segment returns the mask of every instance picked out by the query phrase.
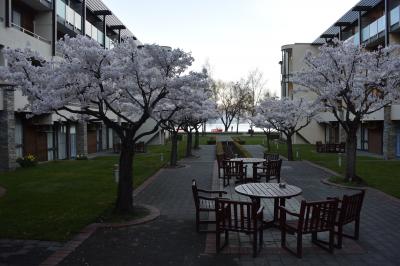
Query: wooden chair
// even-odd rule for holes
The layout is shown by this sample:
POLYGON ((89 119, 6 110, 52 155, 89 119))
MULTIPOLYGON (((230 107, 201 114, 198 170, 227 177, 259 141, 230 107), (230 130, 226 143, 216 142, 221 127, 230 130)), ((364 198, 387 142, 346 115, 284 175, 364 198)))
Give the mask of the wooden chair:
POLYGON ((275 154, 269 153, 264 152, 264 159, 267 161, 275 160, 279 160, 279 154, 275 154))
POLYGON ((333 253, 334 245, 334 233, 335 218, 337 213, 338 201, 336 200, 332 200, 309 202, 303 201, 301 202, 300 213, 294 213, 279 205, 280 215, 281 243, 282 248, 286 249, 300 258, 302 257, 302 238, 303 234, 312 234, 312 242, 317 245, 333 253), (291 234, 297 233, 297 251, 295 252, 289 249, 286 244, 286 233, 293 233, 291 234), (329 231, 329 243, 328 248, 322 244, 324 243, 317 239, 317 233, 329 231), (298 218, 295 220, 287 220, 286 217, 287 214, 298 218))
POLYGON ((282 158, 278 160, 272 160, 264 162, 262 166, 256 166, 257 170, 261 170, 262 171, 257 171, 257 175, 256 179, 259 180, 264 177, 266 178, 266 182, 271 182, 269 181, 277 179, 277 183, 281 182, 280 178, 282 162, 282 158))
POLYGON ((340 249, 342 248, 342 238, 345 237, 351 238, 357 240, 359 239, 360 215, 365 194, 365 190, 361 190, 361 192, 350 196, 346 195, 343 196, 342 200, 335 198, 327 198, 330 199, 334 199, 339 201, 338 214, 335 221, 335 225, 337 229, 335 232, 337 235, 337 243, 336 247, 340 249), (348 235, 343 233, 343 227, 348 224, 354 222, 354 235, 348 235))
POLYGON ((215 219, 202 220, 200 216, 202 212, 203 213, 209 213, 215 212, 216 200, 219 197, 223 197, 221 196, 228 193, 224 191, 211 191, 197 188, 196 180, 194 178, 192 181, 192 189, 193 195, 196 211, 196 232, 211 232, 208 230, 200 230, 200 224, 212 224, 217 223, 215 219), (204 194, 209 195, 204 197, 204 194), (211 196, 216 195, 218 196, 211 196))
POLYGON ((223 160, 223 184, 224 186, 228 186, 231 178, 235 178, 236 182, 239 183, 243 183, 246 181, 247 175, 247 166, 243 165, 243 161, 237 161, 223 160))
POLYGON ((228 244, 229 240, 229 231, 237 232, 241 232, 252 235, 253 245, 253 257, 256 257, 258 250, 258 241, 260 249, 263 244, 263 207, 258 206, 256 202, 246 202, 218 199, 216 201, 217 210, 216 208, 216 249, 218 253, 223 247, 221 247, 221 234, 225 232, 225 242, 224 246, 228 244))

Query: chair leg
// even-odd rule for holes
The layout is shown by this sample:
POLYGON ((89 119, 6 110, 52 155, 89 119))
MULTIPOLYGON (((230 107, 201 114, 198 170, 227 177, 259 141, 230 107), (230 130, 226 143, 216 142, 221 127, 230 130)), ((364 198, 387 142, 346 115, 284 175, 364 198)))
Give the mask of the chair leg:
POLYGON ((332 253, 333 253, 334 249, 334 229, 333 229, 329 231, 329 252, 332 253))
POLYGON ((257 255, 257 241, 258 243, 257 238, 257 229, 253 234, 253 257, 256 257, 257 255))
POLYGON ((337 238, 337 248, 340 249, 342 248, 343 232, 343 227, 339 225, 338 227, 337 238))
POLYGON ((302 258, 302 235, 303 234, 299 233, 297 235, 297 254, 298 258, 302 258))
POLYGON ((229 242, 229 231, 227 230, 225 230, 225 244, 223 245, 227 245, 229 242))
POLYGON ((312 242, 315 243, 317 242, 317 232, 313 232, 312 235, 312 242))
POLYGON ((354 239, 357 240, 359 239, 359 235, 360 221, 360 217, 357 217, 355 220, 355 226, 354 239))
POLYGON ((281 247, 284 248, 286 247, 286 231, 284 225, 282 225, 281 228, 281 247))
POLYGON ((220 251, 220 232, 217 228, 216 235, 216 252, 219 253, 220 251))
POLYGON ((200 212, 196 211, 196 230, 198 234, 200 231, 200 220, 199 213, 200 212))

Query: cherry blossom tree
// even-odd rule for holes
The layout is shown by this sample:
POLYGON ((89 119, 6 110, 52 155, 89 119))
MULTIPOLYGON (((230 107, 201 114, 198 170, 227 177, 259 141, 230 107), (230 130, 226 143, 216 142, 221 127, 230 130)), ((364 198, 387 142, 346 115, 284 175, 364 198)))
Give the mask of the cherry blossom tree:
MULTIPOLYGON (((273 127, 265 118, 261 113, 260 113, 249 116, 249 121, 251 121, 252 125, 258 128, 262 129, 267 138, 267 150, 270 151, 271 149, 270 144, 271 136, 273 132, 274 128, 273 127)), ((257 106, 255 106, 255 114, 257 111, 257 106)))
POLYGON ((103 49, 97 41, 83 36, 72 38, 65 36, 64 40, 58 42, 57 46, 60 56, 47 61, 37 53, 29 49, 4 49, 4 54, 8 63, 8 67, 3 67, 0 71, 0 78, 16 84, 28 98, 30 111, 33 115, 50 113, 62 110, 78 115, 82 118, 95 118, 102 121, 109 127, 114 130, 121 140, 121 151, 119 161, 119 178, 118 191, 115 210, 122 213, 133 211, 133 199, 132 195, 134 147, 135 142, 144 136, 156 132, 160 123, 174 115, 180 107, 173 104, 174 99, 184 92, 186 87, 190 87, 194 81, 193 76, 185 72, 194 60, 190 54, 181 50, 155 45, 144 45, 138 46, 133 39, 127 39, 110 50, 103 49), (137 130, 149 119, 155 119, 156 123, 153 129, 141 133, 137 130), (157 116, 162 111, 163 117, 157 116))
POLYGON ((205 70, 202 73, 190 72, 191 79, 190 86, 184 87, 184 92, 178 97, 176 97, 170 102, 175 105, 178 110, 171 117, 168 110, 165 114, 162 110, 158 113, 163 121, 160 126, 171 133, 171 149, 170 166, 177 166, 178 154, 178 134, 180 130, 184 130, 187 134, 186 157, 191 156, 192 140, 192 132, 194 128, 194 124, 197 124, 199 120, 203 119, 204 115, 212 109, 212 103, 214 102, 210 96, 209 87, 210 85, 207 73, 205 70))
POLYGON ((287 98, 280 99, 274 98, 266 98, 262 100, 257 108, 257 112, 261 121, 263 121, 262 124, 268 123, 272 128, 284 134, 286 138, 288 159, 289 161, 293 160, 292 138, 295 134, 308 125, 313 117, 317 114, 318 106, 303 99, 299 99, 291 100, 287 98))
POLYGON ((376 50, 370 52, 364 48, 334 40, 332 44, 321 46, 318 54, 314 55, 309 51, 306 55, 304 61, 306 66, 304 70, 296 74, 293 81, 302 86, 316 95, 316 102, 322 103, 326 111, 331 112, 335 117, 346 133, 346 171, 345 178, 349 181, 357 180, 356 171, 356 155, 357 131, 362 121, 367 116, 398 100, 399 96, 399 69, 400 63, 399 46, 393 46, 385 48, 380 47, 376 50))

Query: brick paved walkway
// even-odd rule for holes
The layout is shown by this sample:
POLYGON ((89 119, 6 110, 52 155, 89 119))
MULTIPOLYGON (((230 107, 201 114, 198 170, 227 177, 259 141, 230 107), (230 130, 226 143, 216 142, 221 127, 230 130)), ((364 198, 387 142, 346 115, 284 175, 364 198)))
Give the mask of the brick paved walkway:
MULTIPOLYGON (((271 252, 279 239, 279 232, 266 231, 265 240, 268 244, 258 258, 254 259, 246 252, 224 252, 229 254, 223 254, 217 255, 206 249, 206 235, 194 233, 194 209, 190 186, 192 178, 197 178, 200 187, 210 188, 218 182, 212 178, 215 165, 214 158, 214 146, 203 146, 199 153, 200 159, 188 159, 183 162, 188 167, 177 169, 165 169, 152 184, 135 197, 136 202, 153 205, 160 209, 161 215, 159 219, 144 225, 120 229, 109 229, 99 230, 86 241, 61 264, 64 265, 399 265, 400 255, 398 251, 400 244, 400 230, 396 227, 400 222, 400 201, 389 197, 382 193, 372 190, 367 191, 365 204, 362 214, 360 242, 355 243, 346 239, 344 245, 351 248, 345 251, 338 251, 334 256, 322 250, 313 248, 310 243, 306 249, 304 258, 300 260, 288 253, 277 248, 271 252)), ((282 175, 286 182, 301 187, 303 191, 302 197, 308 200, 322 199, 328 196, 338 196, 352 191, 327 186, 321 183, 321 179, 326 178, 329 174, 304 162, 285 162, 282 175)), ((251 145, 246 147, 258 158, 262 152, 262 147, 251 145)), ((296 208, 300 198, 290 200, 289 207, 296 208)), ((271 211, 267 207, 266 214, 271 211)))

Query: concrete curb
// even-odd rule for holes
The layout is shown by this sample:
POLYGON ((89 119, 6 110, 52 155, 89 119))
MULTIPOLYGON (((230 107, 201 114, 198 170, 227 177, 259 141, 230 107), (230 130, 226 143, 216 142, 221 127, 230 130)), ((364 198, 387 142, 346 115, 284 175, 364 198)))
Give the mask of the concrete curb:
POLYGON ((90 224, 84 228, 61 248, 54 253, 39 265, 42 266, 54 266, 61 262, 65 258, 69 255, 87 239, 100 228, 119 228, 137 225, 149 222, 154 220, 160 216, 160 211, 156 208, 149 205, 141 204, 140 206, 145 207, 150 210, 150 214, 142 218, 120 223, 94 223, 90 224))

